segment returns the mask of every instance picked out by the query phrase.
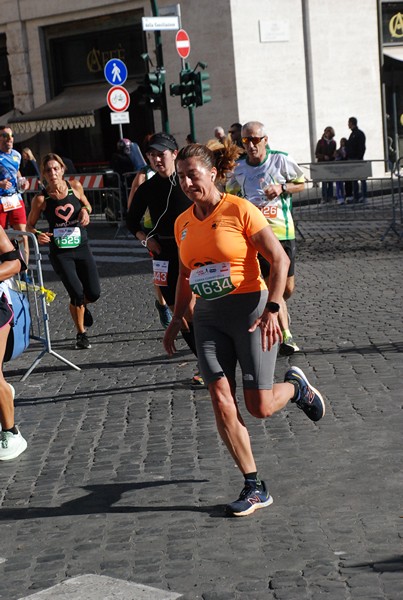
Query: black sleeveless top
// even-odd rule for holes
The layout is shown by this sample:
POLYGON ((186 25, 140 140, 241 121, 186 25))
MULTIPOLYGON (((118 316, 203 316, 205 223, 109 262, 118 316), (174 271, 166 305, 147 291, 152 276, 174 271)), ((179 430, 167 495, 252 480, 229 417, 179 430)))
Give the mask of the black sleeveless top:
MULTIPOLYGON (((88 243, 87 229, 79 224, 79 214, 83 205, 74 193, 69 182, 66 182, 68 187, 67 195, 62 199, 54 199, 45 193, 46 208, 43 213, 49 224, 49 232, 53 233, 55 229, 62 228, 80 228, 81 240, 80 246, 88 243)), ((58 247, 52 236, 50 250, 58 252, 65 252, 65 249, 58 247)))

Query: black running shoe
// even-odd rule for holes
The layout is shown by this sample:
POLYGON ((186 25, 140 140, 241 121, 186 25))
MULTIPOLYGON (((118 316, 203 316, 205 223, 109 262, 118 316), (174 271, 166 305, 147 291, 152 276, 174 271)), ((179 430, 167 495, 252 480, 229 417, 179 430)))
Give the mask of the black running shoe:
POLYGON ((85 332, 83 333, 78 333, 76 337, 76 343, 75 348, 78 349, 87 349, 91 348, 91 345, 88 338, 87 334, 85 332))
POLYGON ((91 327, 93 324, 93 317, 89 309, 85 305, 84 318, 84 326, 87 327, 91 327))
POLYGON ((273 503, 273 499, 270 495, 265 484, 262 480, 261 483, 258 487, 249 485, 245 481, 245 486, 237 500, 231 503, 226 506, 226 512, 227 516, 241 517, 250 515, 257 510, 268 506, 273 503))
POLYGON ((284 381, 289 382, 293 381, 298 383, 299 391, 298 397, 294 400, 291 400, 313 421, 319 421, 325 414, 325 404, 323 398, 319 392, 310 384, 302 370, 297 367, 293 366, 286 372, 284 381))
POLYGON ((294 341, 291 335, 288 337, 284 337, 282 342, 279 347, 279 354, 282 356, 290 356, 296 352, 300 350, 296 343, 294 341))

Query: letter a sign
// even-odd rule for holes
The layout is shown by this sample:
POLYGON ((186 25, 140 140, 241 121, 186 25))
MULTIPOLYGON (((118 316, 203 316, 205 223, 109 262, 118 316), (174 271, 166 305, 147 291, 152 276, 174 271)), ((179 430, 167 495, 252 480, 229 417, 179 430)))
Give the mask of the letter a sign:
POLYGON ((182 29, 179 29, 176 35, 176 48, 179 55, 183 60, 189 57, 190 51, 190 40, 188 35, 186 31, 182 29))

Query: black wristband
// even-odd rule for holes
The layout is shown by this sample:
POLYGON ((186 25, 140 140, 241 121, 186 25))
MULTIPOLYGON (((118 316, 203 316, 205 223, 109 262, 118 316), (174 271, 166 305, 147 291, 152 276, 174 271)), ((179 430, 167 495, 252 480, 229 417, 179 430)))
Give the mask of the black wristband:
POLYGON ((268 302, 266 305, 266 309, 271 313, 278 313, 280 309, 280 305, 274 302, 268 302))
POLYGON ((19 260, 20 262, 20 272, 23 271, 27 270, 27 266, 25 262, 19 249, 16 248, 12 251, 11 251, 4 253, 0 255, 0 263, 6 262, 8 261, 19 260))

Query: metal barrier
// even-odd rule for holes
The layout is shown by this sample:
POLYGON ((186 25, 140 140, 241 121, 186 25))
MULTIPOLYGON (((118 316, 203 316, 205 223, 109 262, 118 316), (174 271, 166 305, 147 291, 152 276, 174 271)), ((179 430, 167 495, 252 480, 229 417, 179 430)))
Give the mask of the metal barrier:
MULTIPOLYGON (((305 173, 306 183, 304 191, 293 196, 293 213, 298 231, 303 238, 303 234, 297 224, 306 220, 347 220, 390 221, 391 223, 382 239, 391 231, 397 232, 397 218, 400 213, 400 223, 402 223, 402 159, 398 159, 395 170, 385 173, 385 161, 333 161, 329 163, 301 163, 300 166, 305 173), (361 178, 367 182, 367 195, 363 202, 339 203, 336 198, 329 202, 323 202, 321 192, 321 181, 355 182, 361 178), (371 173, 376 170, 386 174, 375 177, 371 173)), ((103 173, 70 175, 66 177, 67 182, 75 179, 81 182, 93 210, 90 221, 117 225, 116 238, 121 234, 126 238, 129 234, 126 224, 127 199, 129 195, 131 184, 136 172, 127 173, 121 178, 117 172, 110 171, 103 173)), ((24 196, 29 210, 32 197, 40 191, 40 183, 37 177, 28 178, 30 186, 24 196)))
POLYGON ((392 173, 394 178, 396 178, 397 185, 397 189, 395 192, 395 185, 392 189, 393 196, 392 209, 392 219, 381 239, 383 241, 389 232, 393 231, 399 238, 403 237, 403 212, 402 191, 403 183, 402 185, 403 173, 403 157, 400 157, 395 164, 392 173))
MULTIPOLYGON (((117 231, 115 237, 117 237, 120 231, 126 229, 125 221, 126 213, 126 197, 125 185, 118 173, 112 171, 103 173, 89 174, 66 175, 66 181, 77 180, 82 184, 86 195, 93 209, 91 216, 91 221, 109 223, 112 225, 117 225, 117 231)), ((29 188, 24 194, 27 210, 29 213, 32 198, 41 191, 41 184, 38 177, 27 177, 29 184, 29 188)))
POLYGON ((38 243, 35 235, 31 233, 12 230, 7 230, 6 233, 10 239, 18 239, 21 246, 21 250, 23 253, 23 246, 22 237, 27 236, 32 243, 33 249, 30 246, 30 266, 27 273, 30 282, 24 281, 19 276, 15 277, 18 288, 27 296, 30 308, 31 324, 30 338, 39 342, 42 346, 41 350, 21 379, 22 382, 27 378, 40 362, 46 354, 52 355, 77 371, 82 370, 78 366, 56 352, 52 348, 49 324, 49 316, 47 308, 47 303, 49 300, 49 290, 45 289, 42 275, 41 256, 38 243))
POLYGON ((399 184, 393 172, 377 177, 372 176, 373 170, 384 171, 384 161, 333 161, 329 163, 312 163, 300 164, 306 178, 306 186, 303 192, 293 196, 293 214, 297 223, 307 220, 354 220, 383 221, 393 219, 393 215, 396 209, 396 200, 399 184), (327 202, 322 200, 321 181, 329 181, 354 182, 364 180, 368 183, 366 197, 355 200, 346 201, 344 196, 342 203, 335 198, 327 202))

